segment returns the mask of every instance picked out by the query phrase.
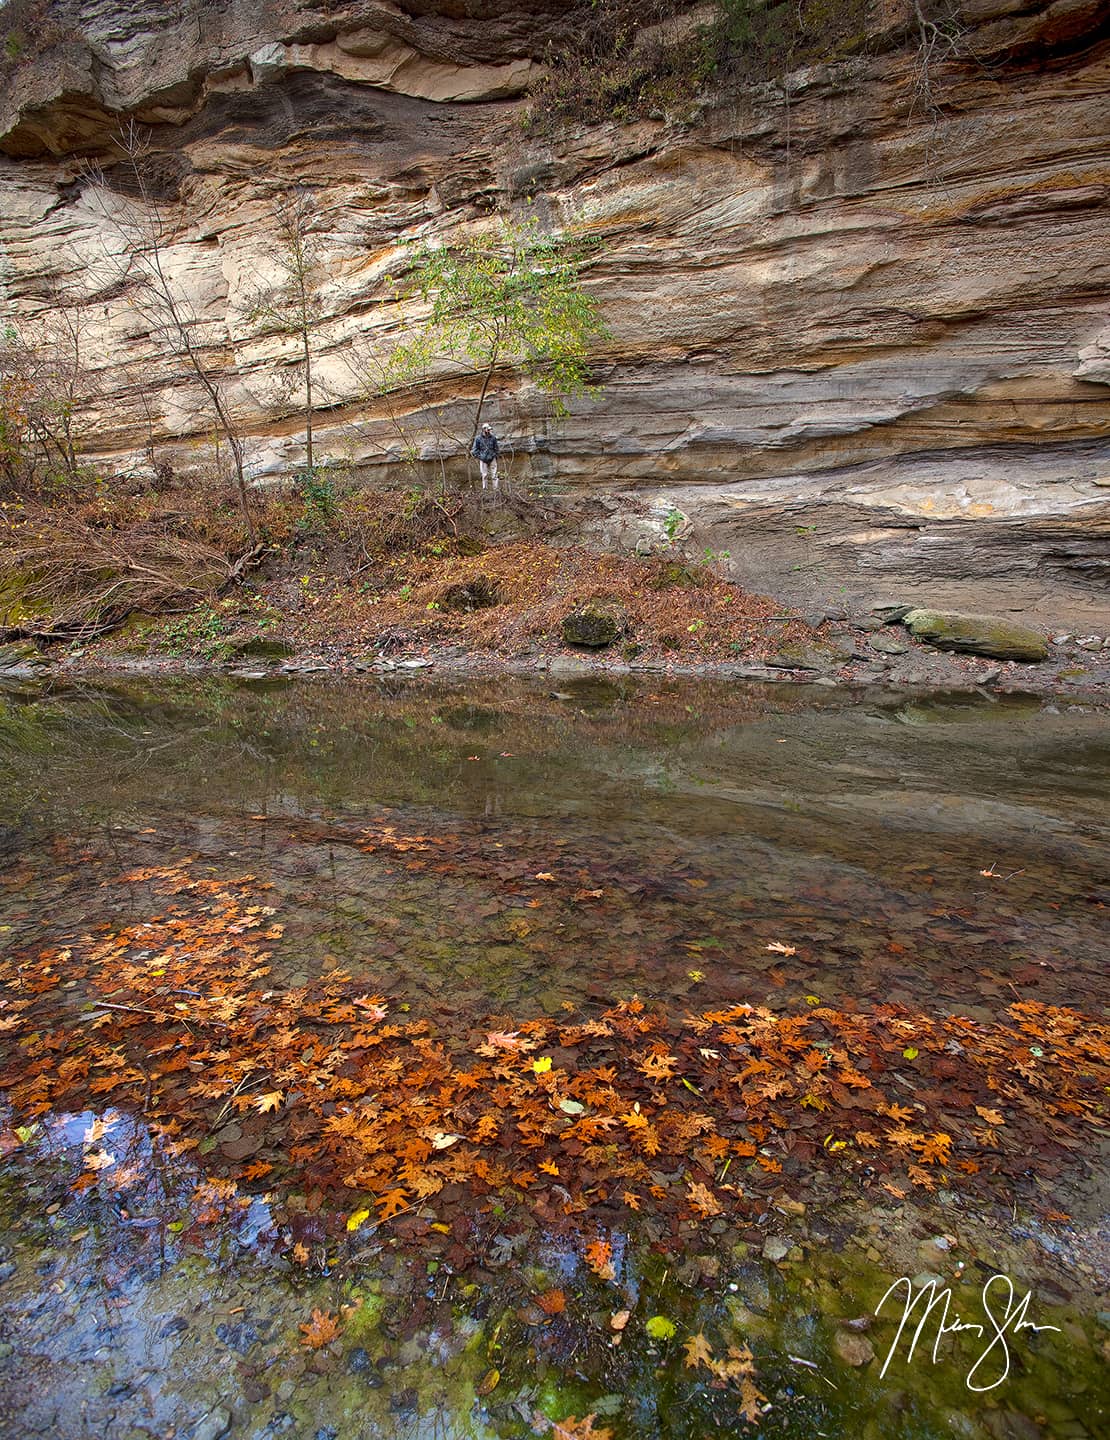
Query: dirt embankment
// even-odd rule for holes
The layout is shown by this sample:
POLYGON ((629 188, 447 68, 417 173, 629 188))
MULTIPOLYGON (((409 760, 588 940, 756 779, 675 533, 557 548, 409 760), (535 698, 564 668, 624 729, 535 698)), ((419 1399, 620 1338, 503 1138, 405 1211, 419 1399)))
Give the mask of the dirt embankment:
POLYGON ((1110 643, 1104 635, 1048 635, 1042 663, 1022 663, 1007 652, 953 653, 919 643, 903 623, 905 605, 852 613, 840 605, 804 612, 743 587, 724 575, 724 557, 669 539, 640 556, 584 546, 573 509, 548 500, 509 497, 493 506, 475 497, 353 490, 314 508, 290 493, 269 495, 259 507, 260 545, 244 549, 233 497, 181 491, 102 495, 62 504, 10 506, 2 543, 0 667, 19 670, 59 663, 68 669, 178 670, 212 666, 253 673, 443 668, 466 672, 659 670, 753 679, 957 688, 984 686, 1068 693, 1103 690, 1110 679, 1110 643))

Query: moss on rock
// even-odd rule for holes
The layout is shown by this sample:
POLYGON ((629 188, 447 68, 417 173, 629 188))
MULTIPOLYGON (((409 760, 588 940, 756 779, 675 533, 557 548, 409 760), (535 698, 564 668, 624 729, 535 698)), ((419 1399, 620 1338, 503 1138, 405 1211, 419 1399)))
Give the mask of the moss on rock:
POLYGON ((627 614, 618 602, 602 599, 593 599, 579 606, 563 619, 561 629, 563 641, 569 645, 598 649, 611 645, 627 628, 627 614))
POLYGON ((915 638, 942 650, 986 656, 995 659, 1037 663, 1048 658, 1048 646, 1044 636, 1032 628, 998 617, 917 609, 906 614, 903 623, 915 638))
POLYGON ((240 639, 232 639, 228 645, 228 657, 239 659, 276 660, 288 659, 295 654, 295 646, 288 641, 274 636, 259 634, 240 639))

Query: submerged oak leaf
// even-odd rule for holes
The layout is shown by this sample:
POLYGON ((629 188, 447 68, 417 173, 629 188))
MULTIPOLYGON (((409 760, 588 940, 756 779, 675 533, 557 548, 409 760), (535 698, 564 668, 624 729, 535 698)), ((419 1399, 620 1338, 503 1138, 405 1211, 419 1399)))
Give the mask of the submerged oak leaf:
POLYGON ((387 1220, 407 1209, 410 1208, 407 1191, 399 1187, 390 1190, 378 1198, 377 1202, 381 1219, 387 1220))
POLYGON ((713 1193, 703 1183, 689 1182, 688 1186, 687 1195, 690 1205, 702 1218, 710 1218, 722 1214, 722 1208, 713 1193))
POLYGON ((766 1402, 766 1397, 758 1389, 750 1376, 744 1376, 741 1382, 741 1392, 740 1413, 742 1418, 749 1423, 755 1425, 762 1419, 762 1413, 760 1406, 761 1402, 766 1402))
POLYGON ((495 1058, 504 1053, 523 1053, 537 1048, 537 1042, 521 1037, 519 1032, 492 1031, 487 1033, 486 1042, 476 1048, 478 1054, 495 1058))
MULTIPOLYGON (((591 1413, 579 1420, 573 1414, 560 1421, 550 1422, 552 1440, 611 1440, 611 1431, 606 1428, 595 1428, 593 1422, 596 1417, 591 1413)), ((539 1415, 536 1418, 542 1421, 547 1419, 539 1415)))
POLYGON ((702 1332, 698 1332, 682 1343, 686 1354, 685 1364, 687 1368, 697 1368, 701 1366, 710 1366, 713 1359, 712 1349, 702 1332))
POLYGON ((612 1281, 616 1279, 616 1271, 612 1261, 612 1247, 609 1241, 602 1239, 598 1239, 587 1245, 584 1254, 586 1265, 600 1278, 607 1281, 612 1281))
POLYGON ((920 1156, 922 1163, 937 1163, 944 1165, 950 1163, 952 1139, 950 1135, 937 1132, 926 1138, 920 1148, 920 1156))
POLYGON ((646 1056, 637 1063, 637 1067, 648 1079, 657 1080, 673 1078, 678 1061, 677 1057, 664 1051, 663 1053, 653 1053, 646 1056))
POLYGON ((337 1318, 329 1312, 314 1307, 310 1322, 299 1324, 304 1337, 302 1343, 306 1348, 319 1349, 331 1342, 340 1334, 341 1328, 337 1318))

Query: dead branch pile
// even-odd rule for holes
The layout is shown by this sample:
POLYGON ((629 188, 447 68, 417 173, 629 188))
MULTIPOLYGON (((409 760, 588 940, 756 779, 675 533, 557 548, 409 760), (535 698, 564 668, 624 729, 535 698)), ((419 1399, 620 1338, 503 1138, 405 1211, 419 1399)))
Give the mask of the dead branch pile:
POLYGON ((202 540, 172 532, 165 522, 146 518, 122 527, 95 526, 84 516, 56 509, 22 507, 4 514, 0 527, 0 569, 9 598, 17 603, 20 617, 0 629, 0 640, 72 641, 89 639, 113 629, 135 613, 162 614, 194 609, 238 578, 260 553, 257 547, 233 561, 202 540))

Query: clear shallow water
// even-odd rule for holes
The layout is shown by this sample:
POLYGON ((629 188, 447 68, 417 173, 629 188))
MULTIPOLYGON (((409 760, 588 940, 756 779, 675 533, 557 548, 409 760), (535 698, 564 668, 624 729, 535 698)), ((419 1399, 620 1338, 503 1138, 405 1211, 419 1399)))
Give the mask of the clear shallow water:
POLYGON ((156 690, 130 686, 8 708, 0 739, 0 840, 26 867, 9 880, 4 919, 13 940, 37 930, 45 914, 72 923, 101 903, 89 867, 162 863, 188 854, 211 866, 247 868, 275 885, 288 940, 274 960, 287 980, 335 963, 365 967, 378 990, 403 985, 421 1003, 553 1010, 589 996, 774 1002, 807 993, 958 1008, 982 1017, 1015 998, 1105 1006, 1110 857, 1110 716, 1077 708, 1057 715, 1025 700, 827 701, 815 709, 811 692, 568 684, 563 701, 524 685, 377 688, 205 683, 156 690), (59 865, 50 848, 59 836, 92 847, 80 866, 59 865))
MULTIPOLYGON (((189 682, 167 687, 115 686, 7 704, 0 714, 0 941, 13 948, 65 943, 97 926, 145 919, 156 906, 143 884, 115 884, 128 869, 189 863, 196 874, 257 876, 286 928, 272 956, 274 987, 298 986, 341 966, 446 1030, 509 1026, 522 1015, 590 1014, 631 993, 680 1010, 744 1001, 795 1012, 810 997, 845 1005, 888 1001, 991 1020, 1017 997, 1104 1012, 1110 861, 1110 736, 1105 712, 1053 713, 1025 700, 907 702, 711 686, 565 684, 560 697, 525 684, 396 687, 189 682)), ((137 1177, 129 1187, 70 1191, 101 1103, 82 1116, 52 1116, 0 1169, 12 1274, 0 1295, 0 1321, 15 1408, 4 1434, 134 1435, 204 1424, 216 1398, 236 1435, 527 1435, 537 1410, 555 1419, 592 1412, 619 1437, 754 1432, 739 1419, 736 1386, 715 1388, 687 1366, 679 1342, 696 1333, 757 1350, 766 1435, 1098 1434, 1106 1411, 1097 1333, 1067 1305, 1091 1280, 1059 1266, 1028 1224, 993 1240, 960 1202, 937 1219, 877 1191, 851 1205, 820 1186, 802 1218, 774 1208, 757 1228, 715 1223, 675 1260, 652 1252, 651 1231, 617 1241, 618 1280, 601 1284, 565 1239, 486 1213, 479 1269, 460 1269, 425 1227, 401 1253, 383 1232, 336 1241, 304 1193, 228 1205, 219 1223, 195 1224, 198 1208, 216 1208, 202 1156, 158 1162, 140 1116, 117 1116, 108 1142, 137 1177), (962 1383, 971 1360, 883 1379, 835 1358, 836 1319, 872 1309, 889 1279, 927 1265, 919 1246, 948 1229, 958 1234, 965 1314, 976 1304, 979 1263, 1022 1277, 1066 1335, 1029 1337, 1012 1384, 977 1398, 962 1383), (317 1305, 337 1314, 361 1301, 330 1348, 305 1350, 298 1329, 317 1305), (765 1236, 781 1227, 799 1247, 793 1258, 764 1258, 765 1236), (536 1313, 535 1295, 564 1286, 565 1315, 536 1313), (677 1323, 674 1341, 652 1341, 645 1320, 660 1312, 677 1323), (609 1320, 624 1307, 633 1313, 620 1348, 609 1320), (869 1248, 837 1252, 858 1227, 869 1248), (288 1260, 298 1239, 311 1255, 304 1267, 288 1260)), ((1066 1203, 1084 1221, 1099 1208, 1090 1188, 1066 1203)))

